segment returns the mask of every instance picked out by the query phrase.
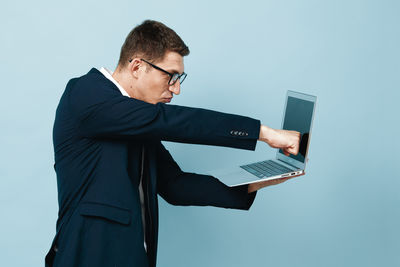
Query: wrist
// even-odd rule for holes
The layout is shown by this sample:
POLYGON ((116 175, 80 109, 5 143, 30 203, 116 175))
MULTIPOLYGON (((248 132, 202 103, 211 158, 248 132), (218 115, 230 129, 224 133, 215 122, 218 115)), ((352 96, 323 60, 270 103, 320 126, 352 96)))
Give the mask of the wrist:
POLYGON ((255 191, 259 190, 258 189, 254 184, 249 184, 248 187, 248 192, 249 194, 254 192, 255 191))
POLYGON ((270 139, 271 133, 273 130, 273 129, 265 125, 261 125, 260 130, 259 140, 264 142, 269 143, 270 139))

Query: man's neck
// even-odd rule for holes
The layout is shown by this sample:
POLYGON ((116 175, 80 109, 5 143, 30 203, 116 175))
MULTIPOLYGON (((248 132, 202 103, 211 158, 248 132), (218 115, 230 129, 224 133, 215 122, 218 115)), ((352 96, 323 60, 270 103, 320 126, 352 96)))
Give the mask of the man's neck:
POLYGON ((135 98, 135 95, 134 90, 131 84, 132 84, 131 79, 130 81, 131 77, 126 72, 120 71, 117 67, 113 73, 112 76, 129 95, 131 98, 135 98))

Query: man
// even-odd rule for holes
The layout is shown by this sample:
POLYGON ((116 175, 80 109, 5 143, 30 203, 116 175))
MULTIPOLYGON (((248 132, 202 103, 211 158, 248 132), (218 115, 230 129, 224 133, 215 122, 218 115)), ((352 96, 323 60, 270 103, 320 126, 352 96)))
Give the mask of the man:
POLYGON ((183 56, 189 55, 189 49, 175 32, 161 23, 153 21, 145 21, 131 31, 122 47, 118 66, 113 74, 104 69, 91 69, 87 74, 69 81, 57 107, 53 133, 55 160, 54 167, 57 175, 59 210, 56 235, 45 261, 47 266, 84 266, 152 267, 156 265, 158 223, 157 193, 172 205, 209 205, 228 208, 249 209, 255 198, 256 190, 268 185, 280 183, 287 179, 266 182, 256 185, 230 188, 212 176, 183 172, 162 144, 160 140, 198 144, 204 144, 254 150, 258 139, 276 148, 281 148, 287 153, 297 154, 300 136, 298 132, 275 130, 263 125, 257 120, 246 117, 207 110, 166 104, 171 101, 173 96, 180 94, 180 87, 185 78, 183 56))

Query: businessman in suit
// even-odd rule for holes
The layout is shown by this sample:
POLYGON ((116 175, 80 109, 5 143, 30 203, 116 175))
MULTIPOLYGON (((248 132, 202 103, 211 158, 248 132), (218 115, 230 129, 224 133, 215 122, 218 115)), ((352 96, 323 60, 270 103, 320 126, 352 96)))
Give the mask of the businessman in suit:
POLYGON ((167 141, 222 146, 250 150, 254 150, 258 140, 266 142, 272 147, 283 149, 286 154, 298 154, 300 134, 296 132, 271 129, 252 118, 209 110, 168 104, 174 95, 180 94, 180 87, 185 78, 183 57, 189 54, 189 50, 180 37, 171 29, 159 22, 148 20, 134 28, 127 37, 122 47, 117 69, 112 73, 103 67, 99 70, 92 68, 87 74, 69 81, 57 107, 53 131, 55 162, 54 166, 57 176, 59 210, 55 237, 45 259, 45 266, 114 267, 152 267, 156 266, 158 222, 158 194, 172 205, 185 205, 212 206, 248 210, 252 204, 258 189, 288 180, 282 179, 249 186, 227 187, 215 177, 182 171, 160 141, 167 141))

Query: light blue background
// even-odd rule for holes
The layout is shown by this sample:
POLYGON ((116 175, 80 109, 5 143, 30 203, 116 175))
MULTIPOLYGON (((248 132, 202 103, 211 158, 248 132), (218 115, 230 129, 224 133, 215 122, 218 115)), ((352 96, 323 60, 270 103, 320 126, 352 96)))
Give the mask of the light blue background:
MULTIPOLYGON (((288 89, 301 91, 318 96, 307 176, 259 191, 254 204, 249 212, 208 207, 174 207, 160 199, 160 224, 158 266, 188 267, 217 266, 400 266, 400 211, 399 139, 400 31, 400 1, 311 1, 286 1, 146 1, 142 3, 131 1, 10 1, 2 3, 0 11, 1 40, 0 45, 1 78, 0 115, 1 122, 0 157, 0 266, 41 266, 54 234, 57 211, 56 177, 53 168, 52 127, 56 106, 68 80, 86 73, 93 67, 115 69, 122 43, 130 30, 147 18, 159 20, 177 31, 190 48, 191 53, 185 60, 185 70, 189 75, 183 86, 181 95, 175 98, 173 104, 201 107, 253 117, 272 127, 280 127, 284 98, 288 89)), ((183 170, 202 173, 221 165, 226 166, 263 159, 276 153, 264 143, 259 143, 255 152, 226 148, 166 143, 167 147, 183 170)))

